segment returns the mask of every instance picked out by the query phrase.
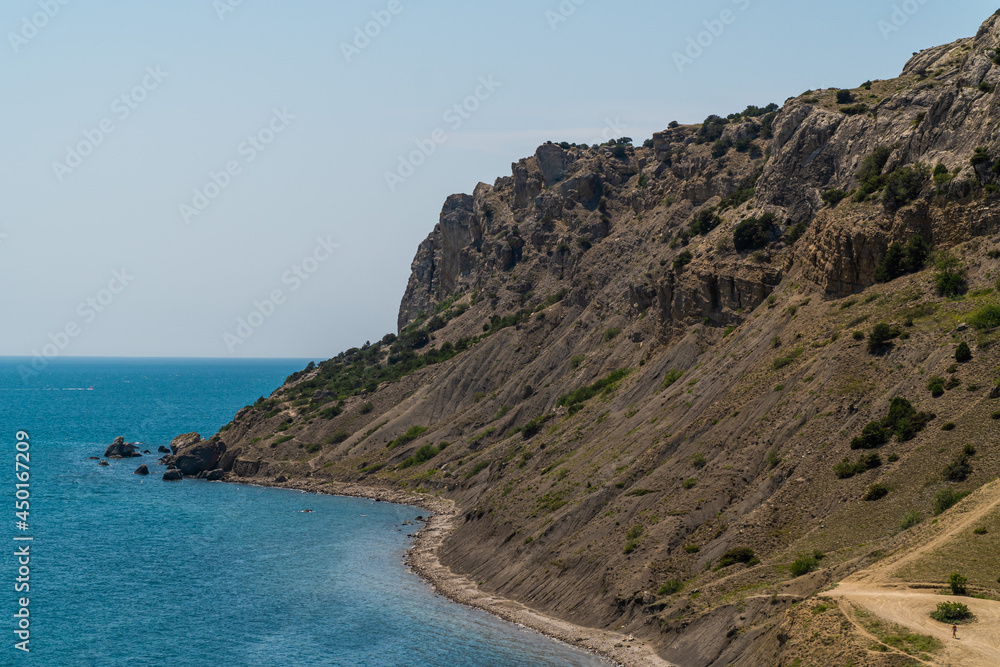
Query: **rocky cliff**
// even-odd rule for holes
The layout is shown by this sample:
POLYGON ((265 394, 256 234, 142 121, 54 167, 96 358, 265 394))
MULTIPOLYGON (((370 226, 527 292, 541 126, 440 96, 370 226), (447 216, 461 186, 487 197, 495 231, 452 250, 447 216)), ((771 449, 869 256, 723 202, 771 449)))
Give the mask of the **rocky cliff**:
POLYGON ((971 38, 916 54, 896 80, 870 81, 852 90, 825 89, 694 125, 674 124, 639 146, 627 138, 599 146, 547 143, 493 184, 449 198, 433 231, 418 249, 399 312, 399 331, 295 374, 184 459, 243 478, 357 482, 449 497, 463 509, 463 521, 441 549, 444 562, 492 591, 577 624, 630 631, 683 665, 791 664, 796 659, 900 665, 898 654, 877 652, 846 623, 830 622, 834 643, 795 633, 799 611, 792 606, 899 546, 901 517, 933 513, 940 491, 970 491, 997 474, 996 330, 995 283, 1000 276, 1000 142, 995 131, 1000 121, 1000 19, 994 16, 971 38), (964 477, 941 473, 969 443, 978 452, 964 477), (972 359, 955 360, 958 344, 968 344, 972 359))

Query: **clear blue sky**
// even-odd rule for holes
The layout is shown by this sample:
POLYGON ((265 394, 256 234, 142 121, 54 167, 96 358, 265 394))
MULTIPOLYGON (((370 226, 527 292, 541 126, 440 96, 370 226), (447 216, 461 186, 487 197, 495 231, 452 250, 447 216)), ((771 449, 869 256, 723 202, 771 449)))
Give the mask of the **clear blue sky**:
POLYGON ((8 0, 0 6, 4 149, 0 155, 0 292, 4 314, 0 355, 25 356, 49 343, 66 356, 231 356, 324 358, 392 331, 416 246, 432 230, 445 197, 510 173, 510 164, 546 140, 586 142, 621 133, 640 141, 676 119, 685 123, 785 99, 811 88, 845 86, 897 75, 913 51, 973 35, 997 5, 979 1, 911 0, 914 15, 897 14, 898 31, 884 32, 897 4, 888 0, 795 1, 713 0, 707 2, 566 0, 539 1, 472 2, 413 0, 351 2, 224 0, 132 1, 8 0), (435 151, 392 190, 384 174, 440 128, 435 151), (706 30, 705 21, 722 34, 701 36, 708 48, 680 71, 673 57, 706 30), (382 11, 378 35, 347 56, 343 49, 374 16, 382 11), (444 113, 478 91, 475 112, 444 113), (199 200, 193 191, 207 187, 214 199, 199 200), (236 324, 260 308, 249 329, 236 324), (273 307, 264 302, 277 289, 282 297, 273 307), (66 153, 83 142, 79 159, 66 153))

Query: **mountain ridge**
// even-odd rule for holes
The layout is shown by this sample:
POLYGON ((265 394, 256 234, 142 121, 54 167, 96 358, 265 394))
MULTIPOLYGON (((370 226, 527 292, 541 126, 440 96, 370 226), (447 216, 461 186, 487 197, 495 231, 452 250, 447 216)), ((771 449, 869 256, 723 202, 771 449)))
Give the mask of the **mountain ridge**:
MULTIPOLYGON (((447 199, 438 224, 417 250, 394 333, 294 374, 273 395, 245 408, 215 436, 176 453, 209 450, 210 469, 241 479, 319 484, 348 482, 448 498, 463 516, 438 553, 443 564, 479 583, 480 588, 581 626, 626 631, 650 643, 663 658, 686 665, 796 664, 793 660, 845 661, 869 665, 905 665, 899 651, 877 651, 844 611, 815 614, 830 643, 801 631, 803 609, 823 607, 816 594, 907 544, 904 517, 934 513, 940 493, 974 491, 1000 472, 995 458, 1000 409, 996 384, 1000 258, 1000 145, 994 132, 1000 117, 1000 17, 993 15, 974 37, 916 53, 898 78, 846 90, 824 89, 696 125, 672 124, 638 148, 625 138, 594 147, 547 143, 494 183, 447 199), (964 476, 943 472, 970 445, 964 476), (955 359, 961 342, 972 359, 955 359)), ((1000 597, 995 580, 974 583, 1000 597)))

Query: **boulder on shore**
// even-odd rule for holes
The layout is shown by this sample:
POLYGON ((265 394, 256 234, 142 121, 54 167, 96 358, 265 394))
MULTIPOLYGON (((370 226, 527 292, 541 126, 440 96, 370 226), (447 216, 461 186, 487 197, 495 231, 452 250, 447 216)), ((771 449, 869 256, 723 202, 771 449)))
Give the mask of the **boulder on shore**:
POLYGON ((118 436, 106 450, 104 454, 105 458, 119 459, 139 457, 142 455, 137 451, 137 445, 133 443, 126 443, 123 436, 118 436))
POLYGON ((181 471, 176 469, 170 469, 165 472, 162 478, 163 481, 180 481, 183 479, 183 475, 181 471))
POLYGON ((149 475, 149 470, 147 464, 143 464, 133 473, 139 475, 149 475))

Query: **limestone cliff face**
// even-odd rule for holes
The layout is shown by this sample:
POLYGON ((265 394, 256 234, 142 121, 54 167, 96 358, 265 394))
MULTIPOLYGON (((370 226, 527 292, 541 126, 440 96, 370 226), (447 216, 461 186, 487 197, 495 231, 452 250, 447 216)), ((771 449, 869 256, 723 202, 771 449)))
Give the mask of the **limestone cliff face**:
MULTIPOLYGON (((944 488, 972 490, 1000 472, 991 389, 1000 360, 997 332, 955 327, 992 301, 1000 271, 1000 102, 1000 18, 990 17, 975 37, 916 54, 898 79, 871 82, 850 91, 816 90, 777 105, 667 128, 639 147, 626 140, 598 146, 547 143, 493 183, 448 199, 437 224, 417 252, 399 312, 399 332, 295 374, 270 397, 242 410, 219 436, 218 469, 241 478, 355 482, 439 494, 459 503, 464 519, 443 547, 444 562, 491 591, 580 624, 624 629, 653 642, 666 658, 697 666, 786 664, 788 645, 806 652, 812 633, 788 641, 792 606, 902 543, 899 518, 910 510, 930 515, 934 494, 944 488), (859 460, 850 442, 869 422, 883 418, 897 396, 940 419, 911 440, 888 444, 876 468, 839 478, 833 467, 859 460), (875 276, 890 246, 916 237, 957 257, 969 295, 949 300, 936 291, 932 264, 880 285, 875 276), (965 482, 945 484, 939 473, 967 442, 986 452, 965 482), (874 356, 863 339, 878 322, 893 325, 900 336, 874 356), (819 549, 827 555, 818 572, 791 578, 790 561, 819 549), (926 381, 937 374, 965 387, 932 398, 926 381), (956 365, 953 346, 960 340, 973 347, 973 362, 956 365), (891 489, 887 499, 863 500, 876 480, 891 489), (732 549, 753 549, 752 560, 723 565, 732 549), (952 422, 957 440, 936 424, 952 422)), ((872 665, 891 665, 869 651, 870 639, 856 636, 858 652, 872 665)))
MULTIPOLYGON (((954 217, 949 205, 972 203, 985 185, 997 182, 992 162, 970 165, 970 157, 982 146, 991 156, 1000 153, 995 127, 1000 116, 1000 97, 992 91, 1000 85, 1000 69, 993 60, 1000 45, 1000 18, 994 16, 984 23, 976 37, 920 52, 907 64, 899 80, 874 82, 852 92, 850 103, 837 103, 834 90, 820 90, 788 101, 773 119, 743 118, 727 124, 718 140, 732 147, 750 141, 749 160, 727 157, 722 165, 705 150, 697 150, 699 135, 686 126, 657 133, 648 147, 615 154, 613 148, 584 148, 545 144, 532 157, 513 164, 511 177, 498 179, 493 187, 481 183, 473 196, 450 197, 441 214, 441 222, 419 248, 400 309, 399 328, 463 290, 486 285, 492 272, 509 271, 523 259, 523 242, 545 252, 583 236, 593 244, 611 233, 608 207, 641 215, 652 214, 666 197, 679 202, 664 215, 667 234, 677 221, 739 189, 758 167, 762 173, 753 181, 754 195, 744 213, 773 212, 785 223, 812 225, 828 207, 820 195, 834 189, 850 191, 859 186, 857 175, 866 157, 882 146, 892 148, 884 173, 909 165, 944 166, 952 176, 908 210, 896 211, 873 206, 857 215, 825 217, 796 252, 795 259, 810 266, 809 277, 834 297, 856 292, 874 284, 874 271, 890 243, 919 234, 933 244, 953 244, 998 228, 995 207, 961 211, 962 224, 935 225, 943 216, 954 217), (863 105, 863 112, 846 114, 845 107, 863 105), (636 174, 643 174, 648 185, 637 188, 636 174)), ((709 249, 701 257, 712 263, 685 280, 663 276, 655 289, 666 293, 683 292, 681 307, 660 310, 730 323, 734 318, 721 312, 756 305, 742 300, 712 299, 713 283, 748 282, 739 275, 747 265, 718 267, 709 249)), ((765 293, 781 271, 769 273, 771 282, 754 283, 749 293, 765 293)), ((546 264, 559 272, 568 268, 560 255, 546 264)))

